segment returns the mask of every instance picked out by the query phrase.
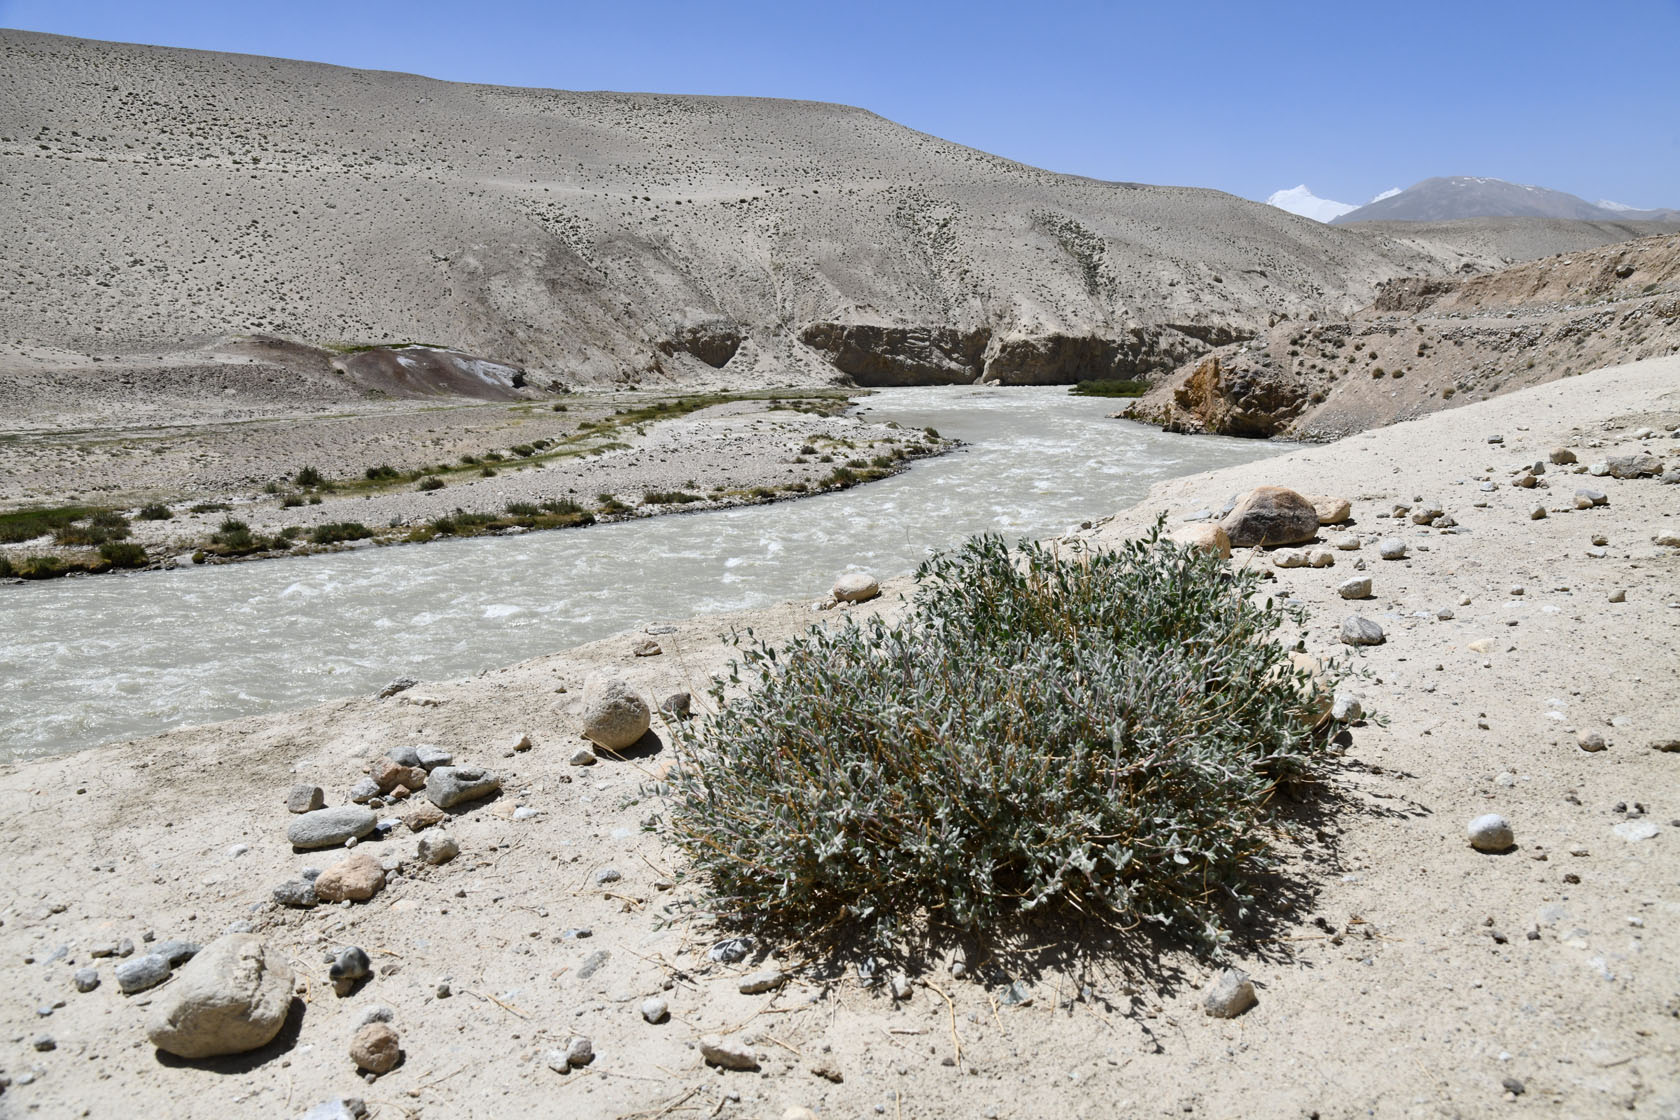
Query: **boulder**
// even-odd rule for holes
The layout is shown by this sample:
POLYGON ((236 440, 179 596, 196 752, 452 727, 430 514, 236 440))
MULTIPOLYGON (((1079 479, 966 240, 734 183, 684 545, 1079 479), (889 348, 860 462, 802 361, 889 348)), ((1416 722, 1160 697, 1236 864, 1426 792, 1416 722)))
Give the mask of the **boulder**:
POLYGON ((601 747, 615 751, 629 747, 639 740, 649 729, 651 718, 647 703, 629 683, 620 678, 596 674, 586 680, 583 697, 583 735, 601 747))
POLYGON ((1320 525, 1335 525, 1344 523, 1351 518, 1351 503, 1346 499, 1332 496, 1312 495, 1306 497, 1317 513, 1320 525))
POLYGON ((175 982, 159 996, 147 1021, 147 1036, 157 1048, 183 1058, 196 1059, 246 1052, 268 1044, 280 1031, 292 1001, 293 974, 282 955, 274 951, 256 934, 241 933, 222 936, 208 945, 176 973, 175 982))
POLYGON ((378 860, 364 852, 358 852, 324 870, 313 884, 317 898, 323 902, 354 901, 367 901, 385 886, 385 874, 378 860))
POLYGON ((1621 479, 1629 479, 1661 474, 1662 470, 1661 462, 1656 456, 1648 452, 1638 452, 1633 454, 1609 457, 1607 463, 1609 476, 1621 479))
POLYGON ((373 831, 378 821, 372 810, 353 805, 320 809, 298 815, 291 823, 287 831, 288 840, 297 848, 310 849, 337 846, 352 838, 360 838, 373 831))
POLYGON ((1383 644, 1386 639, 1382 627, 1372 620, 1355 615, 1344 619, 1340 629, 1340 638, 1344 644, 1362 646, 1383 644))
POLYGON ((440 809, 448 809, 458 804, 487 796, 500 789, 500 779, 483 767, 438 766, 429 773, 426 788, 427 797, 440 809))
POLYGON ((838 602, 863 602, 878 596, 880 592, 877 580, 872 576, 863 572, 848 572, 837 579, 832 589, 832 596, 838 602))
POLYGON ((1318 512, 1307 499, 1295 491, 1276 486, 1261 486, 1245 494, 1220 523, 1233 547, 1272 546, 1307 542, 1315 538, 1319 524, 1318 512))
POLYGON ((1231 542, 1227 533, 1220 525, 1209 523, 1192 523, 1179 526, 1169 533, 1168 539, 1175 543, 1195 548, 1203 552, 1210 553, 1222 559, 1230 558, 1231 552, 1231 542))

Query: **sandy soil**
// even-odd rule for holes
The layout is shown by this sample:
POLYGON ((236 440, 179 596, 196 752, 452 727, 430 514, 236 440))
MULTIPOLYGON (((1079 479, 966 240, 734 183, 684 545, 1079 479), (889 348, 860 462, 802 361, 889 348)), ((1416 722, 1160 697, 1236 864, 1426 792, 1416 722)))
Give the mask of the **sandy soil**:
MULTIPOLYGON (((464 680, 171 734, 4 770, 0 782, 7 887, 0 928, 5 1115, 292 1115, 329 1096, 362 1096, 376 1116, 777 1116, 793 1105, 827 1116, 1671 1116, 1680 1104, 1680 1037, 1677 755, 1651 748, 1680 734, 1680 550, 1651 543, 1676 525, 1674 491, 1654 481, 1583 477, 1552 465, 1540 490, 1509 487, 1513 472, 1569 445, 1585 463, 1633 446, 1674 458, 1674 440, 1633 441, 1635 430, 1680 425, 1680 359, 1662 359, 1585 375, 1244 467, 1174 481, 1083 535, 1096 545, 1138 532, 1162 511, 1175 523, 1260 482, 1349 497, 1361 549, 1338 553, 1334 568, 1276 570, 1277 586, 1309 608, 1312 653, 1344 653, 1336 628, 1353 611, 1382 623, 1388 641, 1356 655, 1372 676, 1357 689, 1379 718, 1356 726, 1323 804, 1315 843, 1296 853, 1263 921, 1240 935, 1231 954, 1259 983, 1259 1006, 1234 1021, 1205 1017, 1198 996, 1214 965, 1177 950, 1044 927, 976 945, 937 946, 911 963, 914 995, 900 1004, 845 965, 772 940, 738 966, 710 963, 705 950, 724 934, 693 909, 681 862, 649 830, 663 810, 650 774, 666 753, 573 768, 579 686, 597 668, 620 672, 652 698, 700 685, 728 659, 718 633, 746 623, 773 637, 838 618, 798 603, 744 617, 672 621, 658 657, 633 657, 634 633, 464 680), (272 886, 336 855, 294 853, 284 840, 286 788, 308 780, 339 804, 369 761, 394 745, 434 743, 502 774, 502 796, 458 812, 451 825, 464 854, 438 869, 417 864, 407 828, 357 849, 403 860, 402 876, 368 904, 287 912, 268 900, 272 886), (149 995, 124 998, 91 948, 129 936, 209 938, 248 921, 298 969, 301 1002, 277 1043, 242 1059, 192 1064, 160 1059, 141 1033, 149 995), (373 1084, 357 1077, 345 1051, 359 1017, 374 1004, 392 1008, 406 1060, 373 1084), (760 1055, 761 1075, 706 1069, 693 1043, 704 1032, 736 1033, 760 1055), (348 943, 370 952, 377 976, 346 999, 331 993, 322 954, 348 943), (1519 848, 1493 857, 1465 845, 1465 821, 1491 810, 1512 820, 1519 848), (1460 523, 1447 533, 1378 515, 1419 498, 1439 501, 1460 523), (542 1059, 575 1033, 594 1039, 595 1063, 565 1076, 542 1059), (737 978, 772 958, 795 973, 779 993, 740 995, 737 978), (1376 599, 1346 604, 1333 590, 1362 560, 1376 599), (650 1026, 637 1009, 654 992, 670 999, 671 1021, 650 1026), (1393 534, 1411 544, 1409 560, 1379 561, 1374 541, 1393 534), (1605 491, 1608 506, 1576 512, 1571 495, 1583 483, 1605 491), (105 983, 78 995, 70 973, 92 962, 105 983), (1033 996, 1029 1005, 998 1002, 1016 980, 1033 996), (1575 745, 1590 730, 1609 742, 1598 754, 1575 745)), ((893 609, 903 585, 855 613, 893 609)))

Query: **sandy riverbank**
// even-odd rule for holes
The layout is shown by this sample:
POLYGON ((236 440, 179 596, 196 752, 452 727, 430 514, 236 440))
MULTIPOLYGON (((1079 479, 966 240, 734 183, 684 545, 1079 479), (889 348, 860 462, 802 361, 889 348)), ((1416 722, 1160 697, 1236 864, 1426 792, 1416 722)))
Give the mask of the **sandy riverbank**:
MULTIPOLYGON (((105 747, 0 772, 7 891, 0 954, 12 994, 2 1008, 5 1114, 293 1115, 328 1097, 362 1096, 375 1116, 644 1115, 773 1117, 796 1105, 826 1116, 1669 1116, 1680 1103, 1680 1038, 1677 754, 1652 749, 1680 735, 1680 550, 1653 540, 1678 531, 1675 487, 1547 469, 1542 489, 1511 487, 1514 472, 1568 446, 1584 465, 1632 449, 1674 460, 1680 441, 1632 436, 1680 425, 1680 359, 1662 359, 1576 377, 1262 462, 1172 481, 1083 535, 1098 544, 1141 531, 1163 510, 1174 523, 1262 482, 1349 498, 1361 544, 1327 569, 1274 569, 1278 583, 1311 612, 1310 653, 1342 653, 1336 630, 1350 612, 1380 622, 1388 640, 1357 655, 1372 677, 1356 689, 1380 719, 1358 726, 1326 800, 1317 843, 1297 853, 1262 936, 1237 939, 1231 954, 1259 983, 1259 1006, 1234 1021, 1204 1017, 1198 999, 1209 961, 1041 932, 1023 943, 941 947, 911 971, 918 987, 905 1003, 776 943, 736 966, 706 959, 719 933, 672 903, 694 896, 675 857, 646 829, 662 812, 648 775, 659 757, 571 767, 584 677, 609 667, 656 700, 677 688, 698 693, 731 652, 716 636, 738 624, 775 638, 848 612, 812 614, 807 600, 747 616, 684 620, 460 680, 105 747), (451 821, 463 855, 439 868, 417 864, 406 826, 356 850, 404 860, 401 876, 369 903, 297 912, 273 905, 272 887, 339 856, 292 852, 283 800, 293 782, 319 783, 338 804, 369 762, 394 746, 428 743, 499 772, 504 792, 451 821), (298 972, 305 1006, 276 1043, 242 1059, 196 1065, 161 1060, 142 1034, 147 1003, 169 989, 125 998, 91 948, 147 933, 207 942, 234 922, 249 922, 298 972), (358 1078, 345 1052, 359 1018, 375 1004, 391 1008, 406 1060, 374 1084, 358 1078), (692 1044, 707 1032, 734 1032, 760 1054, 763 1074, 712 1072, 692 1044), (351 943, 369 951, 376 976, 347 999, 332 994, 322 954, 351 943), (1504 857, 1477 854, 1464 843, 1465 821, 1491 810, 1511 819, 1519 848, 1504 857), (762 953, 795 970, 792 982, 774 994, 741 995, 738 975, 764 966, 762 953), (1420 499, 1439 502, 1459 523, 1450 533, 1378 515, 1420 499), (542 1057, 575 1033, 593 1038, 595 1061, 561 1076, 542 1057), (1334 590, 1362 560, 1375 598, 1345 603, 1334 590), (638 1009, 655 992, 669 999, 671 1021, 650 1026, 638 1009), (1407 560, 1379 561, 1374 542, 1393 535, 1410 543, 1407 560), (70 975, 92 964, 104 983, 79 995, 70 975), (1578 486, 1604 491, 1608 505, 1576 511, 1578 486), (1597 731, 1609 749, 1589 754, 1576 743, 1597 731), (651 636, 663 653, 636 658, 632 647, 651 636), (1032 1002, 1005 1006, 1016 981, 1032 1002)), ((894 609, 902 583, 855 613, 894 609)))

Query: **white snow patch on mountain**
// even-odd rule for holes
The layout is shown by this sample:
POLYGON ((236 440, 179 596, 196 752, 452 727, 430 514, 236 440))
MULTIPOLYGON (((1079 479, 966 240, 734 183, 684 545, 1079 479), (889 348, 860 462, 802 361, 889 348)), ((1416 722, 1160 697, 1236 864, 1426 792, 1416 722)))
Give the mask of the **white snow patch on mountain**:
POLYGON ((1373 197, 1369 202, 1373 203, 1379 202, 1402 193, 1402 188, 1395 187, 1381 192, 1373 197))
POLYGON ((1311 192, 1307 185, 1301 184, 1295 188, 1276 191, 1266 199, 1266 203, 1295 214, 1326 223, 1339 216, 1354 210, 1356 206, 1318 197, 1311 192))

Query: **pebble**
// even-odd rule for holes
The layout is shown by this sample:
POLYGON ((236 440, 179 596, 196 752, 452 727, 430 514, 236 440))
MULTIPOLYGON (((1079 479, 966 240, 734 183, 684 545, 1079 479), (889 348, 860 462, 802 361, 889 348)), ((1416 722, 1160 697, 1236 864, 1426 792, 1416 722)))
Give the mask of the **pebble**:
POLYGON ((285 881, 274 888, 272 894, 274 901, 283 906, 302 909, 313 908, 321 902, 315 892, 313 882, 309 880, 298 879, 285 881))
POLYGON ((564 1050, 564 1056, 567 1063, 571 1068, 580 1068, 593 1062, 595 1056, 591 1039, 585 1036, 573 1036, 568 1041, 564 1050))
POLYGON ((669 1007, 668 1002, 664 997, 654 996, 643 1001, 640 1009, 643 1019, 650 1024, 658 1024, 666 1020, 669 1016, 669 1007))
POLYGON ((299 814, 315 811, 324 807, 324 793, 321 787, 307 784, 293 785, 288 794, 286 804, 288 811, 299 814))
POLYGON ((1574 496, 1574 504, 1577 509, 1584 509, 1606 505, 1608 501, 1607 495, 1600 491, 1586 488, 1576 489, 1574 496))
POLYGON ((1503 816, 1496 814, 1485 814, 1470 821, 1467 827, 1467 833, 1471 846, 1481 852, 1502 852, 1514 847, 1514 835, 1510 825, 1503 816))
POLYGON ((750 938, 729 938, 715 944, 708 951, 708 958, 714 962, 727 963, 735 963, 745 958, 752 951, 753 943, 750 938))
POLYGON ((1307 555, 1308 563, 1312 568, 1319 569, 1333 566, 1335 562, 1334 554, 1329 549, 1319 548, 1308 551, 1307 555))
POLYGON ((381 792, 378 782, 373 777, 364 777, 351 786, 348 796, 354 804, 363 804, 379 796, 381 792))
POLYGON ((1382 627, 1374 621, 1355 615, 1346 617, 1341 625, 1340 632, 1341 641, 1345 644, 1356 646, 1381 645, 1387 640, 1382 627))
POLYGON ((383 1022, 388 1023, 394 1020, 395 1011, 386 1005, 374 1005, 364 1010, 357 1020, 357 1029, 376 1022, 383 1022))
POLYGON ((460 850, 459 844, 451 834, 438 830, 429 830, 421 834, 417 847, 418 858, 431 866, 438 866, 448 862, 459 854, 460 850))
POLYGON ((73 976, 73 982, 77 991, 81 993, 91 992, 99 987, 101 981, 97 969, 90 967, 86 967, 76 971, 73 976))
POLYGON ((1361 701, 1357 697, 1347 694, 1336 694, 1333 701, 1332 710, 1332 718, 1343 723, 1355 722, 1363 718, 1364 712, 1361 701))
POLYGON ((336 981, 354 981, 367 977, 371 970, 371 962, 365 951, 356 946, 350 946, 338 951, 329 969, 329 979, 336 981))
POLYGON ((379 861, 366 853, 357 853, 342 860, 323 871, 314 883, 315 894, 323 902, 353 901, 366 901, 374 896, 386 886, 385 872, 379 861))
POLYGON ((770 969, 756 972, 742 978, 737 989, 743 994, 760 994, 780 988, 788 978, 786 973, 778 969, 770 969))
POLYGON ((1529 518, 1532 520, 1546 519, 1548 515, 1547 508, 1543 505, 1534 505, 1529 512, 1529 518))
POLYGON ((500 789, 500 778, 483 767, 438 766, 430 772, 426 788, 427 798, 440 809, 448 809, 462 803, 482 798, 500 789))
POLYGON ((1630 843, 1654 838, 1659 834, 1659 828, 1656 823, 1648 819, 1640 818, 1619 823, 1611 828, 1615 834, 1630 843))
POLYGON ((1239 969, 1227 968, 1218 975, 1205 993, 1203 1005, 1206 1014, 1214 1018, 1234 1019, 1257 1004, 1257 996, 1251 979, 1247 973, 1239 969))
POLYGON ((1381 558, 1385 560, 1396 560, 1405 558, 1409 549, 1406 542, 1398 538, 1383 538, 1378 545, 1378 551, 1381 558))
POLYGON ((568 761, 571 766, 587 766, 594 765, 599 758, 591 746, 584 745, 577 748, 570 756, 568 761))
POLYGON ((1286 569, 1308 566, 1309 558, 1307 551, 1296 549, 1282 549, 1272 554, 1272 562, 1275 567, 1286 569))
POLYGON ((299 815, 286 830, 288 839, 296 848, 309 849, 340 846, 347 840, 364 836, 374 830, 377 820, 373 811, 357 806, 341 806, 317 810, 299 815))
POLYGON ((1560 448, 1552 449, 1549 455, 1550 462, 1556 465, 1565 465, 1577 463, 1577 458, 1574 452, 1566 448, 1560 448))
POLYGON ((56 1049, 56 1040, 50 1035, 42 1034, 35 1037, 32 1044, 34 1050, 41 1052, 48 1052, 56 1049))
POLYGON ((632 654, 637 657, 649 657, 662 655, 663 651, 659 643, 650 638, 643 638, 632 647, 632 654))
POLYGON ((120 990, 125 994, 133 994, 153 987, 167 979, 170 974, 170 966, 167 959, 155 953, 149 953, 118 965, 115 970, 115 976, 120 990))
POLYGON ((1368 576, 1360 576, 1347 579, 1339 584, 1337 590, 1341 598, 1350 600, 1370 598, 1372 591, 1372 579, 1368 576))
POLYGON ((178 967, 193 957, 201 950, 199 943, 176 939, 169 939, 155 946, 152 952, 163 957, 171 967, 178 967))
POLYGON ((622 877, 621 873, 613 867, 604 867, 594 873, 593 880, 598 885, 603 885, 619 881, 622 877))
POLYGON ((1332 539, 1330 543, 1332 548, 1343 551, 1356 551, 1362 547, 1361 539, 1355 534, 1343 534, 1332 539))
POLYGON ((660 714, 670 719, 678 721, 685 721, 691 718, 692 698, 690 692, 680 691, 671 694, 662 699, 657 706, 660 714))
POLYGON ((726 1069, 746 1071, 753 1071, 759 1069, 759 1064, 751 1049, 738 1040, 714 1035, 706 1035, 699 1040, 699 1045, 704 1061, 726 1069))
POLYGON ((384 1022, 375 1022, 362 1027, 354 1034, 348 1053, 358 1069, 377 1074, 384 1074, 395 1068, 401 1056, 399 1036, 395 1030, 384 1022))
POLYGON ((417 767, 421 766, 418 752, 416 748, 411 746, 398 746, 390 749, 386 756, 390 761, 400 766, 409 767, 417 767))
POLYGON ((418 681, 412 678, 400 677, 389 683, 376 693, 376 699, 385 699, 407 690, 411 689, 417 685, 418 681))
POLYGON ((902 1002, 911 998, 914 990, 913 986, 907 975, 902 972, 894 972, 889 979, 890 987, 894 1000, 902 1002))
POLYGON ((1579 735, 1578 740, 1578 745, 1582 751, 1593 753, 1604 751, 1607 745, 1603 735, 1597 732, 1586 732, 1579 735))

